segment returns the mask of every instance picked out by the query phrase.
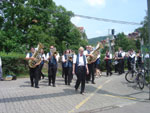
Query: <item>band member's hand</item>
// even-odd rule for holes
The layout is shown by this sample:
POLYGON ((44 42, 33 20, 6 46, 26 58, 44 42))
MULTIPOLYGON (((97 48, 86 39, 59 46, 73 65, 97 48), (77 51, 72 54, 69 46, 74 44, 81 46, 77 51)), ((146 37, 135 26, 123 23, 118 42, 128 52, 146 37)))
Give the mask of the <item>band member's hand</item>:
POLYGON ((87 70, 87 74, 89 74, 89 70, 87 70))
POLYGON ((41 61, 35 64, 36 66, 40 65, 41 61))
POLYGON ((31 60, 35 60, 35 58, 33 57, 31 57, 31 60))
POLYGON ((91 53, 90 57, 94 57, 91 53))
POLYGON ((72 72, 73 76, 75 73, 73 70, 72 72))
POLYGON ((67 60, 64 60, 64 62, 67 62, 67 60))

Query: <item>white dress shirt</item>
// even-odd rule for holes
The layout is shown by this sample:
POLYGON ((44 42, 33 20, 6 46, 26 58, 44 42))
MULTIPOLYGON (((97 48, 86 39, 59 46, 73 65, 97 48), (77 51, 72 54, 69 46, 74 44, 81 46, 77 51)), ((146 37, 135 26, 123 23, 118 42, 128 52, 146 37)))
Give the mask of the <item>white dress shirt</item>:
POLYGON ((124 56, 125 58, 125 54, 126 54, 123 50, 121 54, 123 58, 124 56))
MULTIPOLYGON (((58 62, 60 56, 59 53, 58 53, 56 57, 56 61, 58 62)), ((49 57, 49 53, 47 53, 46 58, 47 61, 49 57)))
POLYGON ((46 60, 46 56, 47 55, 44 54, 40 55, 40 56, 42 60, 46 60))
POLYGON ((149 58, 149 54, 147 52, 145 55, 145 58, 149 58))
MULTIPOLYGON (((83 55, 81 57, 79 53, 79 65, 77 66, 84 66, 84 62, 83 55)), ((77 60, 76 62, 77 58, 77 55, 75 55, 73 59, 73 64, 76 64, 77 60)), ((86 62, 87 65, 87 60, 85 56, 86 62)))
MULTIPOLYGON (((27 53, 26 58, 30 58, 30 53, 27 53)), ((32 54, 33 56, 33 53, 32 54)))
POLYGON ((135 56, 134 52, 133 54, 128 55, 132 58, 136 57, 135 56))
POLYGON ((65 55, 63 55, 62 58, 62 62, 65 62, 66 58, 65 60, 65 55))
POLYGON ((88 51, 86 50, 82 53, 85 55, 89 54, 88 53, 88 51))
POLYGON ((110 59, 112 59, 112 54, 108 53, 110 59))

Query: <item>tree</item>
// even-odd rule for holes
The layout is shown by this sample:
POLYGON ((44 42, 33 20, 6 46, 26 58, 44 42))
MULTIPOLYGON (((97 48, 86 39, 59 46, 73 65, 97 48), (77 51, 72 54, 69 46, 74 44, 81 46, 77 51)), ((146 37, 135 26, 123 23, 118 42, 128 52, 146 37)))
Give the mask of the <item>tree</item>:
POLYGON ((148 16, 145 16, 144 21, 142 23, 141 21, 142 27, 137 28, 136 30, 139 31, 139 32, 141 36, 140 35, 141 39, 145 40, 144 41, 144 44, 148 44, 148 16))
POLYGON ((116 35, 118 36, 117 37, 115 41, 115 51, 117 51, 119 47, 123 47, 121 48, 125 51, 128 51, 132 49, 136 51, 139 49, 140 49, 140 44, 138 43, 140 43, 138 39, 137 41, 132 39, 127 38, 127 37, 124 33, 120 33, 116 35))
MULTIPOLYGON (((65 47, 66 43, 70 43, 70 48, 75 49, 86 44, 86 43, 85 39, 81 39, 81 34, 78 30, 71 22, 71 18, 74 14, 70 11, 68 11, 62 6, 56 6, 56 4, 52 1, 54 0, 8 0, 0 2, 0 10, 2 11, 2 15, 0 17, 0 46, 1 46, 0 50, 8 52, 12 51, 24 53, 27 47, 33 46, 37 46, 39 42, 43 43, 47 52, 50 45, 53 45, 57 47, 58 51, 62 52, 67 48, 65 47)), ((86 36, 86 34, 83 35, 86 36)))

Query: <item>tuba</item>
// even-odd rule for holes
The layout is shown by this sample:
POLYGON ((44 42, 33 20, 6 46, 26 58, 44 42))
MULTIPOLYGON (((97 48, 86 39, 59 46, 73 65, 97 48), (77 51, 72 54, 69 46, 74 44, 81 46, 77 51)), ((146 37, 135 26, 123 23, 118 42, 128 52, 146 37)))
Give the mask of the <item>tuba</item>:
POLYGON ((87 59, 88 64, 90 64, 96 61, 97 59, 98 54, 99 55, 100 48, 101 50, 103 48, 103 44, 99 42, 98 43, 95 50, 94 50, 90 53, 94 56, 92 57, 88 56, 87 59))
POLYGON ((28 63, 30 68, 35 68, 37 63, 39 63, 41 61, 40 52, 43 47, 44 49, 44 47, 40 42, 37 47, 37 50, 35 50, 34 54, 31 56, 36 59, 34 60, 29 60, 29 62, 28 63))

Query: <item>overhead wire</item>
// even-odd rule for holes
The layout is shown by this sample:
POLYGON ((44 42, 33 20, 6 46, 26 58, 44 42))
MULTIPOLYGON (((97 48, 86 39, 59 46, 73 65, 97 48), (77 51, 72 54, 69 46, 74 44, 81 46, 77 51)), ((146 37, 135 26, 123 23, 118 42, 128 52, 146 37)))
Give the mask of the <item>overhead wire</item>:
MULTIPOLYGON (((135 22, 131 22, 119 20, 108 19, 104 18, 94 17, 77 14, 74 14, 74 17, 78 17, 88 19, 100 21, 107 22, 115 23, 120 24, 136 25, 138 26, 142 24, 135 22)), ((58 11, 56 11, 49 9, 40 8, 36 6, 29 6, 27 7, 34 8, 44 11, 50 11, 52 13, 61 13, 58 11)), ((12 1, 0 0, 0 2, 3 1, 3 2, 7 2, 13 4, 19 4, 23 5, 25 4, 10 2, 12 1)), ((64 15, 68 15, 68 13, 63 13, 64 15)))

